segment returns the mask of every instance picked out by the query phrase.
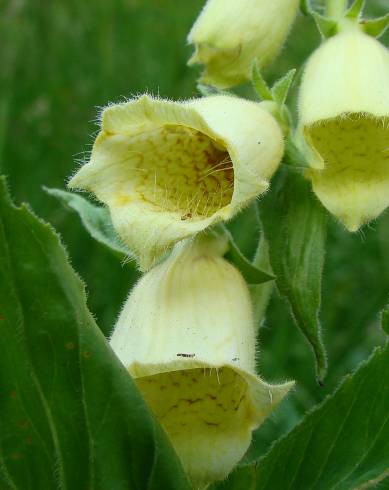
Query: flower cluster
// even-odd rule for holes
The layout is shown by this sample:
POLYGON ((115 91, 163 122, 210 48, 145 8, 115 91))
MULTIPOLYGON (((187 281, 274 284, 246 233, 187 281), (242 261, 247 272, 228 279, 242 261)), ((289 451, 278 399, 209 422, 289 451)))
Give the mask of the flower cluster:
MULTIPOLYGON (((268 385, 256 375, 256 343, 253 310, 247 284, 238 269, 224 258, 229 246, 225 236, 212 227, 231 218, 269 188, 270 180, 280 164, 284 153, 284 132, 302 150, 308 165, 305 173, 322 204, 352 231, 374 218, 389 205, 389 52, 366 29, 354 7, 333 19, 320 18, 331 27, 329 37, 312 55, 306 64, 300 89, 298 126, 294 132, 285 116, 285 98, 291 79, 287 77, 270 89, 262 85, 265 102, 254 102, 223 93, 181 102, 164 100, 147 95, 107 107, 101 114, 101 129, 94 144, 90 160, 70 180, 70 187, 92 191, 109 209, 114 227, 122 240, 134 254, 144 275, 129 295, 113 331, 111 346, 134 379, 146 400, 168 435, 194 485, 200 487, 226 477, 248 449, 252 432, 281 400, 294 384, 268 385)), ((209 0, 189 34, 189 41, 195 45, 195 53, 189 62, 204 64, 201 82, 220 88, 229 88, 251 78, 252 66, 262 67, 272 61, 281 48, 298 10, 299 0, 245 0, 240 3, 229 0, 209 0)))

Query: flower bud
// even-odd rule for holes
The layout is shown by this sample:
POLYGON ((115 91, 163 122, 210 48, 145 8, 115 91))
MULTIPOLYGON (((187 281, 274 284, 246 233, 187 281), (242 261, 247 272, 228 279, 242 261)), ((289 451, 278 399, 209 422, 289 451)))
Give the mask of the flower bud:
POLYGON ((325 207, 332 213, 351 231, 355 231, 363 224, 377 217, 389 204, 389 51, 375 39, 363 33, 357 24, 351 24, 323 43, 313 54, 307 63, 301 87, 299 104, 300 112, 300 128, 310 151, 310 164, 312 169, 308 171, 315 192, 325 207))
POLYGON ((293 384, 269 385, 255 375, 255 336, 249 291, 240 273, 222 257, 226 250, 225 240, 197 237, 194 241, 186 240, 177 245, 168 259, 148 272, 133 289, 120 315, 111 339, 112 348, 133 377, 144 397, 166 431, 192 482, 199 487, 216 480, 225 478, 245 453, 251 441, 251 433, 278 404, 293 384))
POLYGON ((241 83, 251 78, 251 68, 253 61, 257 59, 261 69, 274 59, 280 50, 295 18, 299 3, 299 0, 240 0, 208 0, 197 20, 189 33, 188 42, 195 45, 195 52, 188 64, 200 63, 206 66, 200 82, 222 88, 228 88, 241 83))
POLYGON ((89 163, 85 164, 70 181, 69 186, 93 191, 100 200, 109 206, 114 226, 122 239, 139 258, 141 268, 147 269, 170 247, 180 240, 193 235, 219 221, 229 219, 251 200, 268 188, 270 178, 279 165, 283 152, 283 139, 281 131, 274 118, 259 104, 228 96, 214 96, 186 102, 172 102, 143 96, 129 102, 108 107, 102 114, 102 129, 95 142, 89 163))

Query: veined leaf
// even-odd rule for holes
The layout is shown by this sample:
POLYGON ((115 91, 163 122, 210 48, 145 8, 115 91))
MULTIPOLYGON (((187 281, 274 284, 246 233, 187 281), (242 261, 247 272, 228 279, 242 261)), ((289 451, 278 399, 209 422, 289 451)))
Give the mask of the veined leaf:
POLYGON ((381 321, 382 327, 384 331, 388 336, 389 334, 389 306, 387 306, 382 313, 382 319, 381 321))
POLYGON ((0 180, 0 332, 2 346, 0 361, 0 489, 5 490, 156 490, 163 488, 178 490, 189 490, 189 486, 178 461, 162 430, 154 420, 126 370, 114 355, 87 308, 83 284, 69 264, 65 252, 52 228, 35 217, 25 205, 17 209, 11 202, 6 189, 4 180, 0 180))
POLYGON ((107 247, 124 259, 131 257, 131 253, 120 241, 114 229, 108 209, 102 206, 97 206, 78 194, 58 189, 43 188, 48 194, 55 197, 67 206, 77 212, 85 228, 93 238, 107 247))
POLYGON ((309 183, 298 173, 286 169, 273 180, 272 189, 261 202, 260 209, 265 236, 269 245, 269 253, 271 266, 276 276, 276 283, 280 292, 289 302, 293 316, 297 324, 309 342, 315 354, 317 373, 319 381, 324 378, 327 366, 325 349, 322 342, 320 323, 318 318, 321 300, 321 280, 325 251, 327 215, 322 207, 312 194, 309 183))
POLYGON ((230 477, 225 484, 217 489, 230 490, 240 489, 233 482, 252 474, 248 487, 257 490, 287 489, 292 490, 338 490, 387 488, 389 472, 389 343, 384 347, 378 348, 367 362, 363 363, 355 373, 346 377, 338 389, 321 404, 315 408, 288 434, 276 442, 267 454, 254 465, 238 468, 230 477))

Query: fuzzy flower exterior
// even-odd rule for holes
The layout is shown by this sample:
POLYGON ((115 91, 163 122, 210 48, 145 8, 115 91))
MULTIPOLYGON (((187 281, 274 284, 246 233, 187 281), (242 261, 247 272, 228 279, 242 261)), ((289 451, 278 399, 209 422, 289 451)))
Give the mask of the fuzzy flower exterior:
POLYGON ((199 63, 205 65, 205 70, 200 81, 205 84, 213 85, 219 88, 228 88, 239 84, 250 79, 252 62, 257 59, 260 67, 267 65, 275 58, 282 46, 295 18, 299 4, 299 0, 208 0, 200 15, 189 33, 188 42, 195 46, 195 52, 190 60, 189 64, 199 63))
POLYGON ((278 404, 294 383, 269 385, 255 375, 255 337, 251 305, 248 289, 240 273, 221 256, 225 253, 225 242, 197 236, 194 241, 186 240, 177 245, 168 259, 148 272, 134 288, 124 306, 111 338, 111 346, 135 380, 140 390, 169 436, 195 488, 201 488, 211 482, 225 478, 242 457, 249 447, 252 432, 278 404))
POLYGON ((267 190, 270 178, 279 165, 283 152, 283 137, 280 129, 274 118, 259 104, 228 96, 215 96, 184 102, 173 102, 151 98, 146 95, 129 102, 108 107, 102 114, 102 129, 95 142, 89 162, 82 167, 69 182, 70 187, 90 190, 109 207, 113 224, 121 238, 138 257, 141 269, 146 270, 152 266, 158 258, 177 242, 193 235, 222 220, 228 220, 258 195, 267 190))
POLYGON ((363 33, 357 24, 352 24, 322 44, 308 61, 300 90, 300 129, 310 153, 310 163, 312 168, 308 173, 313 185, 313 189, 325 207, 332 213, 351 231, 356 231, 362 225, 377 217, 389 205, 389 51, 375 39, 363 33))

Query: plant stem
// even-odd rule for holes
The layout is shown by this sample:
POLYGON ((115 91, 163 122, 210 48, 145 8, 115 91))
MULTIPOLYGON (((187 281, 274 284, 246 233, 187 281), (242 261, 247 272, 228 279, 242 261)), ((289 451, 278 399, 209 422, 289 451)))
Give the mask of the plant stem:
POLYGON ((326 5, 326 15, 331 18, 336 19, 340 19, 344 13, 347 8, 348 4, 348 0, 327 0, 326 5))

